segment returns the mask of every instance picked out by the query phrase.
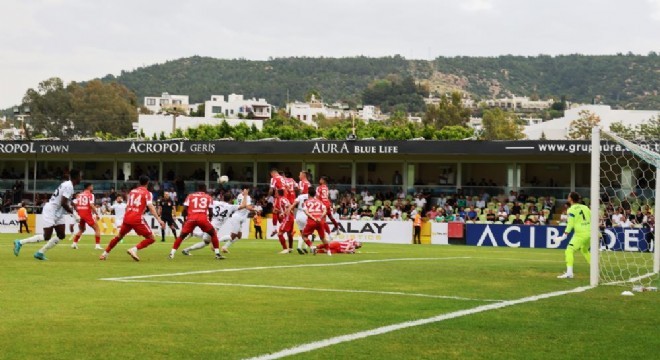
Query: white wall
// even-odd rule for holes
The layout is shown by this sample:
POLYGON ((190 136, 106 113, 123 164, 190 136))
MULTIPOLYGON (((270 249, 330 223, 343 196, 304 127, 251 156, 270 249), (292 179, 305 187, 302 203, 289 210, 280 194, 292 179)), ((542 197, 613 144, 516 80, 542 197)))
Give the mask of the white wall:
MULTIPOLYGON (((173 119, 173 115, 139 115, 138 122, 138 133, 142 130, 146 136, 151 137, 154 135, 159 136, 162 131, 167 137, 172 133, 173 119)), ((250 127, 254 124, 260 131, 263 127, 263 120, 233 119, 226 119, 199 117, 178 116, 176 120, 176 127, 185 131, 185 129, 198 127, 203 124, 208 125, 219 125, 225 120, 229 125, 234 126, 243 123, 250 127)))

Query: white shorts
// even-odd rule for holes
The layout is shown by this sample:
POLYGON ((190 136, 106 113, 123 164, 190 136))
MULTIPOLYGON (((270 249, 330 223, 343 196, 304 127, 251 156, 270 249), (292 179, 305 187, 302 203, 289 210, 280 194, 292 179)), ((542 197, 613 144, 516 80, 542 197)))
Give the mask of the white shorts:
POLYGON ((300 231, 302 232, 302 231, 305 227, 307 223, 308 218, 306 214, 303 212, 297 212, 295 220, 296 222, 300 231))
POLYGON ((123 222, 123 218, 121 218, 115 217, 115 219, 114 224, 116 228, 120 228, 121 227, 123 222))
MULTIPOLYGON (((205 235, 209 236, 198 227, 196 227, 193 232, 192 235, 193 236, 204 239, 205 235)), ((213 224, 213 225, 215 229, 219 236, 220 229, 220 226, 215 226, 218 224, 214 223, 213 224)))
POLYGON ((43 228, 49 228, 53 227, 57 225, 67 225, 67 218, 66 213, 62 208, 60 211, 56 211, 50 203, 48 203, 43 207, 42 214, 43 228))
POLYGON ((238 234, 242 229, 243 223, 249 219, 245 218, 231 217, 228 223, 229 223, 229 232, 231 233, 238 234))

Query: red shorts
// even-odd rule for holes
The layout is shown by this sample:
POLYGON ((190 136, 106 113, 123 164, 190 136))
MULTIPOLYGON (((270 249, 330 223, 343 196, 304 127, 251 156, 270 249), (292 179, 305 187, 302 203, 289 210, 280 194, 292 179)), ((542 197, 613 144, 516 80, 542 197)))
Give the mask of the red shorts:
POLYGON ((320 238, 325 238, 324 225, 325 227, 325 221, 316 222, 316 221, 309 219, 308 219, 305 227, 302 232, 304 236, 309 236, 315 231, 319 232, 318 233, 320 238))
POLYGON ((150 228, 144 219, 139 223, 129 223, 123 222, 118 236, 123 237, 132 230, 138 235, 147 238, 149 238, 153 236, 150 228))
POLYGON ((280 224, 279 229, 278 231, 282 233, 288 233, 293 231, 294 223, 295 220, 293 216, 289 215, 283 219, 280 219, 280 224))
POLYGON ((90 226, 90 227, 94 225, 95 221, 94 222, 93 216, 89 215, 82 215, 80 216, 79 227, 83 229, 85 228, 85 224, 90 226))
POLYGON ((208 219, 209 218, 188 218, 184 223, 182 227, 181 234, 188 234, 192 233, 195 228, 198 227, 205 233, 210 233, 215 231, 215 229, 208 219))

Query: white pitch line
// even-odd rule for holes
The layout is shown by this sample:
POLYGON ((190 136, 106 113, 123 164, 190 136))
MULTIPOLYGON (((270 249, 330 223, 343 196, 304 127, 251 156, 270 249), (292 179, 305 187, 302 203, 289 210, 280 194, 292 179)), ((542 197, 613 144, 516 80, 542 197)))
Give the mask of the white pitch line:
POLYGON ((175 284, 198 285, 235 287, 258 288, 285 290, 314 291, 325 292, 354 293, 406 296, 457 300, 472 301, 495 302, 500 302, 505 301, 500 299, 487 299, 469 298, 456 296, 436 295, 416 293, 411 293, 387 291, 354 290, 350 289, 308 288, 310 287, 285 286, 250 284, 226 283, 190 282, 183 281, 141 280, 128 280, 113 280, 118 282, 135 283, 175 284))
POLYGON ((335 337, 305 344, 290 348, 277 352, 258 356, 247 359, 249 360, 264 360, 279 359, 285 357, 308 352, 345 342, 348 342, 364 338, 383 334, 407 328, 419 326, 479 313, 525 303, 573 293, 583 292, 594 287, 588 286, 584 286, 569 290, 547 293, 528 297, 475 307, 475 308, 457 311, 429 318, 422 319, 395 324, 350 334, 335 337))
POLYGON ((163 274, 145 275, 109 278, 102 278, 98 280, 111 281, 115 281, 137 279, 142 279, 160 277, 166 277, 181 276, 201 274, 206 274, 222 272, 235 272, 257 270, 265 270, 291 268, 318 267, 341 266, 368 263, 390 262, 399 261, 428 261, 445 260, 466 259, 470 259, 470 257, 446 257, 442 258, 401 258, 372 260, 364 260, 347 262, 312 264, 289 265, 275 266, 266 266, 243 268, 234 268, 184 272, 163 274))

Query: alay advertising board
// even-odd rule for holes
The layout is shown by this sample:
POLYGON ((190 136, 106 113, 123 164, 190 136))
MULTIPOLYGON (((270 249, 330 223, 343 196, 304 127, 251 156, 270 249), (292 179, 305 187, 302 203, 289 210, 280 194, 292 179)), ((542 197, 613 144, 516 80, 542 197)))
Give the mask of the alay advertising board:
MULTIPOLYGON (((412 241, 412 222, 408 221, 380 221, 358 220, 338 220, 340 232, 338 236, 333 233, 334 240, 344 240, 350 238, 363 242, 391 243, 400 244, 410 244, 412 241)), ((267 232, 269 236, 272 229, 271 225, 269 220, 267 232)), ((330 228, 333 232, 335 227, 330 223, 330 228)), ((295 235, 299 234, 296 224, 295 235)), ((268 236, 269 240, 276 238, 268 236)))
MULTIPOLYGON (((534 248, 544 248, 565 249, 570 240, 565 240, 560 243, 553 241, 564 232, 565 226, 541 226, 519 225, 485 224, 467 224, 466 244, 474 246, 492 246, 534 248)), ((626 251, 644 251, 648 249, 649 245, 646 240, 649 232, 645 229, 633 228, 608 228, 603 231, 610 249, 622 249, 626 251)))

